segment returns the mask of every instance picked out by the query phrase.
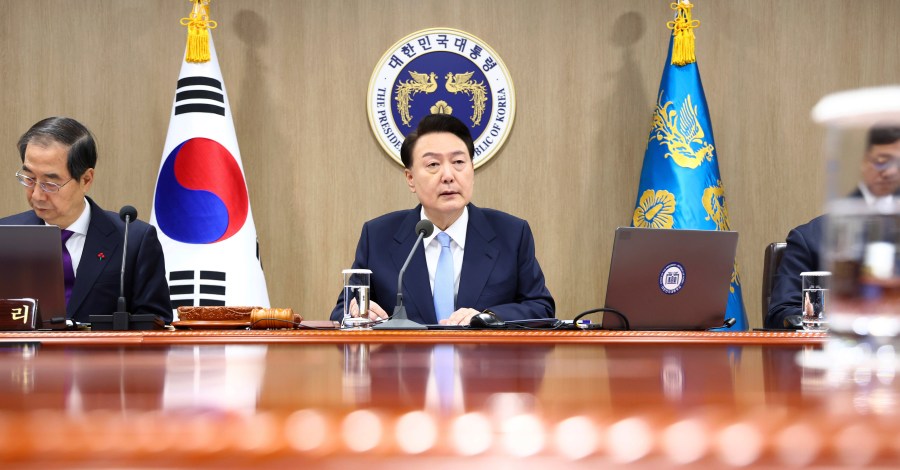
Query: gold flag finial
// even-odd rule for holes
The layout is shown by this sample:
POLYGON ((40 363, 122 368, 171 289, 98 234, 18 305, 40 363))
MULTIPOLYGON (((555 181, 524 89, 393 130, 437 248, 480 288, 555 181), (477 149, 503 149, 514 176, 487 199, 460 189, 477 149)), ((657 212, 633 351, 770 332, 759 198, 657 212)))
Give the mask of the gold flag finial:
POLYGON ((189 16, 180 20, 181 25, 188 27, 188 34, 185 61, 195 63, 201 63, 210 61, 209 40, 209 29, 216 29, 217 23, 209 19, 209 14, 208 7, 210 0, 187 0, 193 3, 192 11, 189 16))
POLYGON ((677 11, 675 20, 667 23, 667 27, 673 30, 673 36, 674 36, 671 59, 671 64, 681 66, 695 62, 695 36, 692 30, 700 25, 699 20, 692 20, 691 13, 693 6, 688 0, 682 0, 671 4, 670 7, 677 11))

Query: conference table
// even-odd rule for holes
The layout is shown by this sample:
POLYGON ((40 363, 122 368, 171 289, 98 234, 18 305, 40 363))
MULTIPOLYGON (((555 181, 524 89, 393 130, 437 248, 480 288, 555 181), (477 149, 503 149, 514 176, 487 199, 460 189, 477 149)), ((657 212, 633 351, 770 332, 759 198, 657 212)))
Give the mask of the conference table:
POLYGON ((821 333, 768 332, 462 331, 339 331, 326 322, 306 322, 303 330, 188 330, 133 332, 5 332, 0 334, 0 459, 3 468, 241 467, 284 468, 300 467, 443 468, 469 467, 542 468, 553 466, 654 468, 680 466, 691 468, 756 467, 897 467, 900 463, 899 383, 895 367, 866 363, 842 364, 828 353, 832 339, 821 333))

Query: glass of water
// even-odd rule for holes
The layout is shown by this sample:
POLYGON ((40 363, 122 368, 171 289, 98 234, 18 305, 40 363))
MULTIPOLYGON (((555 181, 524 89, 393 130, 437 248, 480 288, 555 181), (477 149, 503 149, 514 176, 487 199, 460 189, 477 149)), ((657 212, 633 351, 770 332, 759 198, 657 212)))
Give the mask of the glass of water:
POLYGON ((342 271, 343 279, 343 294, 344 295, 342 328, 371 328, 373 322, 368 318, 370 287, 370 280, 372 271, 367 269, 346 269, 342 271))
POLYGON ((828 303, 828 293, 830 282, 831 272, 823 271, 813 271, 811 272, 804 272, 800 274, 802 281, 802 325, 804 331, 817 332, 821 332, 828 331, 828 321, 826 317, 826 310, 828 303))

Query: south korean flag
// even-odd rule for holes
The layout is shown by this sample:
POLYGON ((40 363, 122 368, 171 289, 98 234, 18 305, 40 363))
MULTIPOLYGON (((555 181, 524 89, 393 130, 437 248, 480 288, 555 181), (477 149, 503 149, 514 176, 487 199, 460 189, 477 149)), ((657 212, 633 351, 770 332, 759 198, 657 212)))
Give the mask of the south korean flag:
POLYGON ((157 227, 164 252, 173 306, 207 306, 220 305, 269 307, 267 288, 259 257, 257 236, 230 107, 211 35, 209 41, 210 61, 201 63, 184 61, 178 79, 168 132, 156 185, 150 223, 157 227))

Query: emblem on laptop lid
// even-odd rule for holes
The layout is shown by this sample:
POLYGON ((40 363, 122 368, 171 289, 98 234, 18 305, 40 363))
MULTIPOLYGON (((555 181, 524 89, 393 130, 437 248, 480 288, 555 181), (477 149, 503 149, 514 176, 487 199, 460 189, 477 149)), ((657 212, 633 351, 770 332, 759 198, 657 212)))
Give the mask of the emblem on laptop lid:
POLYGON ((659 278, 659 286, 662 292, 666 294, 675 294, 681 290, 685 281, 685 270, 682 264, 675 262, 673 262, 668 264, 661 270, 659 278))

